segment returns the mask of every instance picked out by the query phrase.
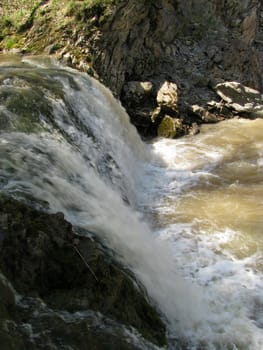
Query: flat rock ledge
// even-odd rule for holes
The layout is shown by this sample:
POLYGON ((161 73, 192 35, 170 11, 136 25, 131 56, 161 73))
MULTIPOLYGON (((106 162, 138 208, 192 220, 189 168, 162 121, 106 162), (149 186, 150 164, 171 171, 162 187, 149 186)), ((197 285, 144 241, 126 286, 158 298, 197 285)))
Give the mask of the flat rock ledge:
POLYGON ((256 90, 234 81, 230 82, 221 83, 216 85, 216 90, 217 94, 221 97, 228 107, 234 110, 239 113, 245 113, 251 116, 258 116, 263 117, 263 96, 260 92, 256 90))

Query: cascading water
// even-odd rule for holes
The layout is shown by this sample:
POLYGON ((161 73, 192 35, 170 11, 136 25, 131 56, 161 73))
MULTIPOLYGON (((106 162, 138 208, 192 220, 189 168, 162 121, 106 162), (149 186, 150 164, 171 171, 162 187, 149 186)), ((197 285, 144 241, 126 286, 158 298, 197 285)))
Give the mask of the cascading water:
POLYGON ((200 136, 178 140, 158 140, 152 144, 143 144, 123 109, 107 89, 91 78, 70 69, 60 67, 42 59, 26 58, 23 62, 10 64, 2 62, 0 69, 0 119, 1 129, 0 152, 0 190, 24 201, 28 201, 51 211, 61 211, 74 226, 96 234, 141 281, 167 321, 171 349, 178 348, 178 339, 185 344, 185 349, 239 349, 260 350, 263 346, 263 321, 262 224, 261 220, 263 183, 261 172, 262 164, 262 143, 259 130, 263 125, 261 119, 249 122, 236 120, 207 128, 200 136), (225 136, 229 127, 233 131, 229 137, 225 136), (252 206, 255 192, 257 196, 256 205, 252 206))

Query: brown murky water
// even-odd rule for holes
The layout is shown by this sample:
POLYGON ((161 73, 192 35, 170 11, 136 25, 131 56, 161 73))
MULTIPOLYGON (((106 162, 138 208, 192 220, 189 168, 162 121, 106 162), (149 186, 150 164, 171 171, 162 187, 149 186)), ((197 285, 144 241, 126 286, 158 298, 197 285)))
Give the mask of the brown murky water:
POLYGON ((227 246, 237 257, 245 257, 258 252, 263 252, 263 119, 258 119, 253 121, 243 120, 232 120, 216 125, 204 126, 200 135, 196 139, 192 138, 192 143, 187 139, 178 143, 175 153, 179 153, 179 161, 176 166, 194 173, 199 174, 198 179, 191 183, 191 179, 176 198, 170 196, 164 200, 163 204, 170 209, 161 213, 160 220, 164 225, 174 221, 182 223, 192 223, 196 231, 205 229, 210 234, 216 230, 222 230, 226 228, 233 230, 237 233, 235 237, 227 246), (193 167, 187 167, 192 161, 193 167), (206 156, 206 150, 211 153, 206 156))
MULTIPOLYGON (((208 317, 212 334, 207 333, 207 349, 232 349, 261 350, 263 346, 263 178, 263 119, 250 120, 234 119, 215 125, 204 125, 199 135, 176 140, 159 140, 153 145, 154 151, 166 166, 154 191, 162 194, 160 201, 153 201, 153 211, 159 225, 158 234, 161 239, 169 242, 173 249, 175 265, 186 278, 203 287, 203 295, 209 310, 204 311, 204 318, 208 317), (217 326, 219 322, 222 327, 221 331, 217 326)), ((205 330, 199 338, 204 337, 205 330)))

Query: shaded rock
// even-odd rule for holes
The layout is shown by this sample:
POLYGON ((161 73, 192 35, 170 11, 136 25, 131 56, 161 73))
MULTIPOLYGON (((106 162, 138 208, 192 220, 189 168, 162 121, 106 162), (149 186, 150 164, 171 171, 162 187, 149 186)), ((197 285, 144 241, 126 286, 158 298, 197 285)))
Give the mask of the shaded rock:
POLYGON ((157 93, 157 104, 163 109, 169 109, 173 111, 177 111, 178 96, 177 91, 177 85, 174 83, 167 81, 165 81, 161 86, 157 93))
POLYGON ((151 114, 151 121, 154 123, 158 121, 158 120, 161 116, 161 107, 159 106, 155 108, 151 114))
POLYGON ((0 270, 0 293, 1 297, 0 310, 0 320, 3 319, 7 319, 9 318, 9 314, 8 310, 10 307, 14 307, 15 303, 15 292, 11 285, 4 275, 3 275, 0 270))
POLYGON ((226 83, 216 84, 216 90, 217 94, 226 102, 229 107, 240 113, 259 114, 263 115, 263 95, 258 91, 249 87, 243 85, 243 84, 236 82, 224 82, 226 83))
POLYGON ((156 100, 156 95, 152 81, 128 81, 124 86, 122 92, 122 101, 125 105, 131 121, 136 127, 140 134, 144 136, 149 135, 154 133, 154 128, 151 117, 153 110, 156 105, 155 98, 156 100))
POLYGON ((148 81, 130 81, 125 84, 123 90, 123 99, 128 100, 128 99, 132 99, 135 103, 140 103, 152 94, 153 89, 153 85, 152 82, 148 81))
POLYGON ((211 46, 210 46, 206 49, 206 53, 209 59, 214 59, 218 53, 218 47, 213 45, 211 46))
POLYGON ((9 315, 10 318, 6 320, 0 320, 0 330, 1 350, 40 350, 38 349, 53 350, 69 349, 84 350, 90 349, 97 350, 113 350, 117 349, 124 350, 137 350, 143 348, 147 350, 151 350, 155 347, 150 343, 143 339, 134 329, 125 327, 121 324, 106 317, 99 313, 88 310, 88 311, 69 312, 64 310, 54 310, 49 307, 40 299, 36 297, 22 297, 20 296, 15 309, 9 315))
POLYGON ((9 330, 9 325, 12 325, 16 307, 15 291, 10 283, 4 275, 0 272, 0 294, 1 298, 0 307, 0 337, 1 349, 6 350, 17 350, 23 349, 23 342, 18 338, 13 335, 9 330))
POLYGON ((136 109, 134 108, 129 114, 131 122, 137 129, 140 133, 141 135, 145 135, 149 133, 149 129, 151 128, 152 124, 151 116, 152 110, 151 108, 142 108, 144 107, 136 109))
MULTIPOLYGON (((145 292, 140 286, 135 284, 133 277, 128 271, 124 271, 120 266, 105 250, 100 244, 89 238, 75 235, 70 224, 65 221, 62 213, 48 214, 30 208, 12 199, 1 197, 0 202, 0 212, 5 219, 0 222, 0 230, 2 237, 0 244, 0 261, 2 272, 9 280, 17 291, 24 296, 39 297, 52 309, 63 310, 71 313, 85 311, 92 309, 128 326, 134 326, 147 340, 162 346, 165 342, 165 328, 156 311, 148 302, 145 292), (1 222, 5 223, 2 227, 1 222)), ((0 290, 6 290, 4 286, 0 281, 0 290)))
POLYGON ((209 112, 220 116, 221 118, 228 119, 233 118, 235 115, 231 109, 227 107, 224 101, 217 102, 217 101, 212 100, 207 103, 206 107, 209 112))

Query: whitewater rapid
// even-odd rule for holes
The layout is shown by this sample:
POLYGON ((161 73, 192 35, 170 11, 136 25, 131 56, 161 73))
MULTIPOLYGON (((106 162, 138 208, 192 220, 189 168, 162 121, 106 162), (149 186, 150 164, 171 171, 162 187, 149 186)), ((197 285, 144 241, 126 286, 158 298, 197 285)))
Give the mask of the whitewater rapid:
MULTIPOLYGON (((0 190, 22 200, 31 202, 53 212, 61 210, 73 225, 90 235, 97 235, 117 256, 120 261, 131 269, 145 288, 167 323, 170 349, 178 348, 178 343, 184 343, 186 349, 219 349, 260 350, 263 346, 263 310, 262 231, 262 217, 250 217, 252 223, 258 218, 256 228, 258 233, 246 255, 238 255, 239 247, 232 247, 231 242, 242 239, 248 230, 245 224, 242 230, 231 222, 231 215, 239 222, 244 215, 245 205, 235 208, 232 193, 237 185, 241 195, 246 183, 238 177, 243 162, 243 179, 257 168, 258 178, 254 178, 257 194, 262 190, 261 169, 263 165, 260 134, 250 156, 246 156, 247 130, 254 123, 255 132, 263 127, 261 119, 251 122, 237 120, 224 125, 232 128, 233 134, 243 128, 245 136, 239 134, 239 150, 243 139, 242 156, 235 160, 229 156, 236 154, 236 148, 230 144, 224 145, 225 141, 212 144, 212 140, 223 139, 217 126, 209 127, 196 137, 177 140, 160 139, 146 145, 142 142, 124 110, 107 89, 96 81, 81 73, 33 58, 28 58, 14 68, 2 63, 0 98, 2 103, 0 113, 2 124, 0 147, 0 190), (8 94, 15 97, 33 94, 34 99, 39 98, 49 106, 30 116, 29 125, 19 115, 19 110, 13 106, 11 99, 3 104, 3 97, 8 94), (228 190, 229 207, 224 207, 227 203, 226 197, 221 201, 222 194, 228 190), (230 214, 228 219, 221 220, 215 213, 230 214), (233 180, 231 176, 238 163, 239 171, 233 180), (231 171, 222 173, 224 165, 231 171), (33 131, 29 127, 32 123, 37 125, 33 131), (215 205, 215 212, 208 212, 215 205)), ((258 195, 258 203, 261 213, 262 199, 258 195)), ((233 145, 237 144, 237 138, 233 138, 233 145)))
POLYGON ((195 350, 199 346, 206 349, 263 349, 263 343, 263 238, 262 233, 263 191, 262 156, 263 142, 262 137, 263 119, 252 120, 235 119, 216 125, 204 126, 198 136, 174 140, 159 139, 152 144, 153 151, 163 165, 155 170, 151 164, 148 174, 149 179, 145 181, 146 195, 142 199, 142 207, 152 212, 158 227, 155 231, 156 237, 169 243, 172 248, 174 264, 187 281, 193 281, 192 294, 197 285, 202 288, 202 310, 198 328, 183 329, 193 341, 195 350), (145 203, 149 199, 152 204, 150 210, 145 203))

